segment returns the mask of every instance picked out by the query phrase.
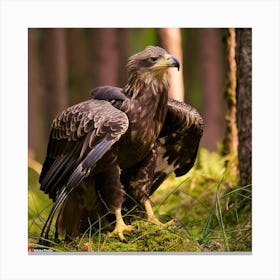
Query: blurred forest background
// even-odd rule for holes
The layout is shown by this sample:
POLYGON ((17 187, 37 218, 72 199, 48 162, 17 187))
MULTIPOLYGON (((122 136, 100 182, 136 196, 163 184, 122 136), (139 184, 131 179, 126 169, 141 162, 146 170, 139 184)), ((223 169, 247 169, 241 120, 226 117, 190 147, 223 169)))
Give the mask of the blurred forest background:
MULTIPOLYGON (((174 69, 170 69, 170 96, 176 99, 184 101, 197 109, 203 117, 205 125, 204 134, 201 141, 201 146, 208 155, 206 160, 209 164, 213 164, 213 157, 220 156, 216 161, 219 166, 227 169, 227 173, 223 175, 232 178, 224 184, 232 190, 233 186, 241 186, 241 196, 246 197, 246 202, 251 201, 246 186, 251 186, 251 60, 252 32, 250 28, 241 29, 227 28, 110 28, 30 28, 28 33, 28 152, 30 163, 39 174, 40 166, 35 163, 42 163, 45 157, 51 124, 54 117, 67 107, 90 98, 89 93, 96 86, 109 85, 121 87, 125 85, 127 76, 125 68, 128 57, 142 50, 149 45, 157 45, 163 47, 170 53, 178 58, 181 63, 181 68, 179 72, 174 69)), ((246 220, 246 228, 251 223, 246 220)), ((247 245, 241 250, 249 250, 247 245)), ((39 185, 31 180, 33 184, 39 185)))

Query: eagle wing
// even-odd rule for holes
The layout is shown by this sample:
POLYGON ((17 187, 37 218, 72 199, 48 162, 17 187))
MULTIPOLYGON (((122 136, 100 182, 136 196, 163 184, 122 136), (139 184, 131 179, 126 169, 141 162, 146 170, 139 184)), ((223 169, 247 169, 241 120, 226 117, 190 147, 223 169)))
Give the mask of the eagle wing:
POLYGON ((109 102, 102 100, 91 99, 68 108, 55 118, 53 122, 47 152, 47 156, 43 166, 39 181, 41 184, 41 190, 48 194, 55 202, 42 233, 42 235, 46 227, 48 232, 54 215, 58 209, 69 195, 91 171, 95 166, 98 161, 127 130, 129 125, 129 122, 126 114, 112 106, 109 102))
POLYGON ((151 189, 151 194, 157 189, 170 173, 175 172, 175 176, 181 176, 187 173, 192 167, 195 161, 199 144, 203 131, 203 120, 197 111, 189 105, 169 98, 168 103, 168 109, 164 124, 157 143, 157 158, 154 177, 151 189))

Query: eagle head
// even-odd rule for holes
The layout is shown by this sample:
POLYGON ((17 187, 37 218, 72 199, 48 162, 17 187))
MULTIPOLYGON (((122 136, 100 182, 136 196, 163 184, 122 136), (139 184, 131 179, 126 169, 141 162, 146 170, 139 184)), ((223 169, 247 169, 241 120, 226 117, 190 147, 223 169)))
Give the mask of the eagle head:
POLYGON ((124 89, 127 94, 135 97, 139 95, 143 88, 153 84, 152 88, 154 88, 154 95, 158 91, 162 91, 163 88, 168 88, 167 74, 167 70, 172 67, 176 67, 179 72, 180 65, 178 59, 168 53, 167 51, 160 47, 156 46, 147 46, 144 50, 134 55, 129 58, 127 66, 128 72, 128 82, 124 89))
POLYGON ((139 75, 147 73, 153 77, 166 73, 167 69, 171 67, 176 67, 179 71, 180 65, 178 59, 171 55, 167 53, 167 51, 160 47, 156 46, 147 46, 144 50, 130 57, 127 65, 129 73, 137 74, 139 75))

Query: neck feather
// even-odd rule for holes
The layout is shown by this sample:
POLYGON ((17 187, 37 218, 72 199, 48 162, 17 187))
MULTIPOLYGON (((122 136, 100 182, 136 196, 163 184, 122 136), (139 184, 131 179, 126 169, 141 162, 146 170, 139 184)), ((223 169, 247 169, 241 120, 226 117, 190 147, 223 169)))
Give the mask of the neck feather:
POLYGON ((153 75, 154 73, 153 74, 149 72, 141 73, 142 74, 131 72, 129 76, 128 81, 124 88, 124 91, 126 95, 132 98, 136 98, 141 96, 144 91, 147 87, 151 88, 151 94, 157 94, 164 91, 168 91, 169 86, 168 83, 167 76, 167 72, 158 73, 158 75, 153 75))

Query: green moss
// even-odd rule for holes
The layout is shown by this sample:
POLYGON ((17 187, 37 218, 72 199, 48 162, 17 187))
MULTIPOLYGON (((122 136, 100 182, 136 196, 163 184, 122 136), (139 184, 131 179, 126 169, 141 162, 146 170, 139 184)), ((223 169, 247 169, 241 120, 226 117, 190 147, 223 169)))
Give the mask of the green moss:
MULTIPOLYGON (((101 239, 96 235, 90 239, 92 250, 96 252, 180 252, 197 251, 199 247, 198 243, 189 240, 184 229, 178 226, 170 226, 167 228, 163 228, 159 226, 149 224, 143 220, 131 222, 134 227, 134 231, 125 235, 127 243, 121 242, 118 237, 108 237, 108 235, 104 233, 101 234, 101 239)), ((81 241, 77 249, 77 250, 81 250, 87 246, 85 244, 89 242, 86 238, 82 243, 81 241)))

